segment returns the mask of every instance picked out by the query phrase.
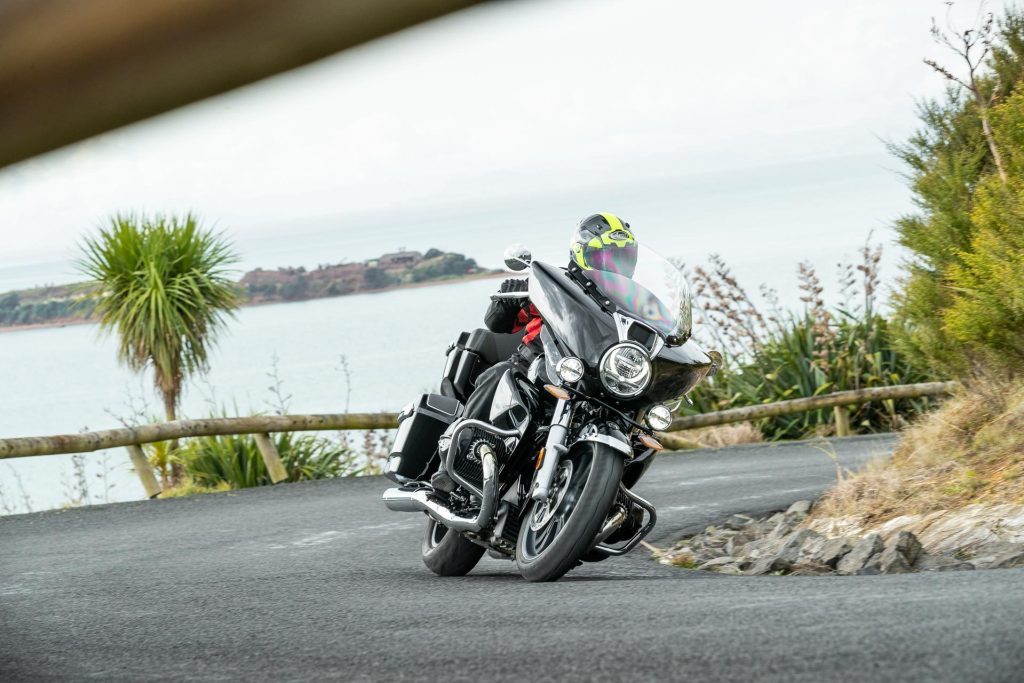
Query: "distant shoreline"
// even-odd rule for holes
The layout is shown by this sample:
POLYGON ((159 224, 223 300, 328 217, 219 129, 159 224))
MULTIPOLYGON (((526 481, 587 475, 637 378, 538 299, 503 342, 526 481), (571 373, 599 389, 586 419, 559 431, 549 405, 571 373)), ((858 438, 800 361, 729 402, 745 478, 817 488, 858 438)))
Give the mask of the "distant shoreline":
MULTIPOLYGON (((371 289, 337 295, 312 297, 301 299, 282 301, 263 301, 242 303, 239 308, 244 308, 291 304, 326 299, 342 298, 351 296, 380 294, 400 290, 424 288, 448 285, 480 280, 493 279, 511 276, 503 271, 488 271, 443 279, 431 280, 420 282, 404 284, 398 284, 378 289, 371 289)), ((57 328, 72 326, 99 324, 94 318, 64 318, 44 322, 14 325, 10 326, 0 326, 0 334, 11 333, 40 329, 57 328)))

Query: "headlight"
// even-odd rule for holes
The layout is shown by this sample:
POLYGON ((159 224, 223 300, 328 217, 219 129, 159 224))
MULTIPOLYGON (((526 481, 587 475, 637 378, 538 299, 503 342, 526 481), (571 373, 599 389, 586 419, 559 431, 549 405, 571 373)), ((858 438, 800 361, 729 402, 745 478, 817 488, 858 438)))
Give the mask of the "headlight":
POLYGON ((578 381, 584 376, 584 365, 580 359, 573 357, 565 357, 559 361, 556 367, 556 372, 562 381, 568 383, 573 383, 578 381))
POLYGON ((609 392, 620 398, 630 398, 638 395, 646 389, 650 381, 652 372, 651 363, 647 353, 643 348, 631 343, 620 343, 610 348, 601 359, 599 372, 602 383, 609 392))
POLYGON ((672 422, 672 412, 669 407, 663 404, 658 404, 651 407, 646 414, 646 421, 651 428, 657 431, 664 431, 670 427, 672 422))

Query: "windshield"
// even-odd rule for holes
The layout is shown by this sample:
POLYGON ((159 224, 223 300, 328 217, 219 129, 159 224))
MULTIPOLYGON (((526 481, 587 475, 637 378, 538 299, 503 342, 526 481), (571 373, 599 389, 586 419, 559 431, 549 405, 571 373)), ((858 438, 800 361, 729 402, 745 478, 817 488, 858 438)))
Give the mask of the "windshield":
POLYGON ((621 314, 640 320, 665 336, 668 343, 672 345, 683 344, 689 336, 691 329, 691 306, 688 288, 683 273, 675 265, 652 250, 638 244, 635 253, 635 267, 630 254, 629 264, 616 263, 614 258, 594 263, 593 269, 583 271, 584 275, 593 282, 604 296, 612 302, 621 314))

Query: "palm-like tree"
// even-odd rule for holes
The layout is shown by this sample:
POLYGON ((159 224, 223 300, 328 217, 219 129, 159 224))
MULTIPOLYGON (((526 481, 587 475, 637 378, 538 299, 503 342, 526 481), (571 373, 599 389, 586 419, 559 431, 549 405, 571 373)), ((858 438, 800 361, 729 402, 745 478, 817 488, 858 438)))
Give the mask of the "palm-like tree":
POLYGON ((156 388, 161 393, 167 420, 175 420, 184 382, 191 374, 208 370, 209 354, 226 321, 238 306, 239 292, 230 275, 230 266, 238 260, 229 243, 214 231, 201 227, 195 216, 188 214, 182 217, 116 215, 96 238, 85 238, 78 267, 89 279, 102 331, 115 333, 119 341, 118 358, 137 373, 152 367, 156 388))

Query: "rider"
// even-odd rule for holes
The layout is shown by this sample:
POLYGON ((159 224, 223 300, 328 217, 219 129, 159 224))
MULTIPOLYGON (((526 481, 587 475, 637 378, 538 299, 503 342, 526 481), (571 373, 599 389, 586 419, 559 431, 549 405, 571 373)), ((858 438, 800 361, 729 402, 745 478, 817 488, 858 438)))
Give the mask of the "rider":
MULTIPOLYGON (((490 304, 484 317, 485 325, 494 333, 515 333, 525 330, 522 343, 510 360, 496 364, 481 374, 476 381, 474 391, 467 401, 466 417, 486 420, 498 383, 507 370, 517 368, 524 372, 541 349, 540 335, 543 321, 536 307, 525 298, 497 298, 490 304)), ((570 243, 570 269, 589 270, 605 270, 631 277, 637 260, 637 240, 629 224, 613 214, 603 213, 592 215, 582 220, 577 227, 570 243)), ((500 288, 500 293, 528 292, 528 279, 505 279, 500 288)))

